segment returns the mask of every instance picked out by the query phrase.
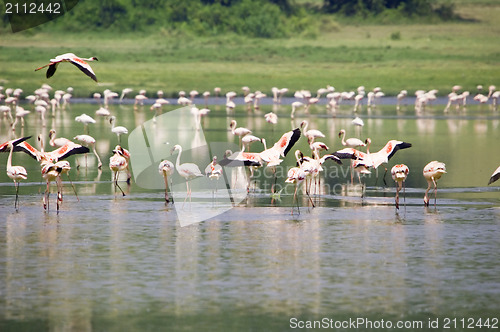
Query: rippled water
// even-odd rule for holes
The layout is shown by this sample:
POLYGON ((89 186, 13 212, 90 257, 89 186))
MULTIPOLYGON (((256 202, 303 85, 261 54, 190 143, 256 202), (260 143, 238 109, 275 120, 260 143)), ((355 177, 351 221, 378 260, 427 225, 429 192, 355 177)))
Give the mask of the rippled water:
MULTIPOLYGON (((303 320, 328 318, 344 320, 364 317, 374 320, 418 320, 426 323, 435 318, 499 317, 500 269, 500 191, 497 186, 486 186, 489 177, 500 161, 491 150, 493 141, 500 141, 498 114, 490 110, 471 109, 465 114, 444 117, 436 111, 420 118, 406 112, 397 119, 391 107, 365 118, 365 125, 359 135, 381 141, 396 138, 413 143, 412 149, 398 152, 389 165, 404 161, 410 168, 405 200, 398 212, 394 206, 394 186, 389 176, 387 188, 374 175, 365 179, 367 188, 363 198, 345 184, 350 181, 346 167, 329 166, 330 176, 324 179, 324 195, 312 197, 317 207, 311 208, 302 194, 300 213, 292 208, 293 187, 286 187, 280 196, 272 199, 268 190, 251 190, 246 199, 228 211, 201 223, 180 227, 175 209, 181 204, 165 205, 162 191, 143 189, 133 181, 130 187, 120 182, 128 196, 115 195, 106 161, 117 139, 107 133, 109 125, 102 121, 89 129, 101 142, 98 149, 106 166, 98 173, 93 156, 88 156, 89 168, 72 169, 70 174, 79 198, 65 180, 64 202, 58 214, 55 209, 55 194, 51 195, 51 211, 43 212, 41 198, 45 185, 37 173, 38 165, 26 156, 14 154, 14 163, 25 165, 31 177, 20 186, 20 210, 14 211, 14 188, 3 171, 0 178, 0 300, 0 330, 72 330, 77 331, 108 330, 287 330, 293 317, 303 320), (447 172, 439 182, 437 207, 423 208, 422 199, 426 184, 421 174, 422 167, 433 158, 447 163, 447 172)), ((250 127, 270 141, 292 127, 285 108, 278 111, 282 118, 274 130, 257 116, 240 111, 236 116, 240 124, 250 127)), ((326 143, 335 149, 340 148, 336 135, 342 126, 355 135, 348 112, 333 119, 312 115, 310 122, 327 134, 326 143)), ((54 124, 61 136, 70 137, 82 132, 82 127, 72 122, 73 117, 84 112, 91 114, 95 105, 75 105, 54 124)), ((205 119, 205 136, 210 140, 238 142, 226 134, 227 118, 224 111, 205 119)), ((115 107, 114 112, 130 112, 120 118, 129 129, 153 116, 148 110, 135 111, 115 107)), ((36 135, 40 127, 33 125, 25 129, 25 134, 36 135)), ((256 177, 263 183, 270 181, 265 172, 256 177)), ((212 192, 196 193, 210 201, 212 192)), ((2 142, 8 136, 2 126, 2 142)), ((305 149, 307 145, 301 141, 296 147, 305 149)), ((284 186, 282 177, 277 183, 284 186)))

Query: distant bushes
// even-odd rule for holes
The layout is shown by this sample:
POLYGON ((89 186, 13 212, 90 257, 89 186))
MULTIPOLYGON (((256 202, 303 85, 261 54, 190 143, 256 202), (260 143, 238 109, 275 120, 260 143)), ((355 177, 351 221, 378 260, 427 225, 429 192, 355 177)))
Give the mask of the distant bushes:
MULTIPOLYGON (((207 36, 230 33, 251 37, 268 38, 277 38, 298 35, 308 38, 315 38, 319 33, 339 30, 337 18, 346 17, 364 18, 364 22, 386 23, 403 21, 413 17, 438 17, 442 19, 454 19, 453 5, 447 4, 434 5, 432 0, 325 0, 318 6, 305 2, 298 4, 290 0, 86 0, 80 0, 77 6, 62 17, 47 24, 50 29, 79 32, 84 31, 137 32, 163 31, 161 33, 207 36)), ((5 14, 2 19, 4 28, 9 24, 5 14)))
POLYGON ((393 21, 400 21, 406 19, 419 18, 423 18, 427 21, 435 19, 442 20, 449 20, 457 18, 454 12, 454 5, 450 2, 438 2, 431 0, 324 0, 323 10, 328 13, 337 13, 348 17, 379 18, 382 23, 391 17, 393 21))

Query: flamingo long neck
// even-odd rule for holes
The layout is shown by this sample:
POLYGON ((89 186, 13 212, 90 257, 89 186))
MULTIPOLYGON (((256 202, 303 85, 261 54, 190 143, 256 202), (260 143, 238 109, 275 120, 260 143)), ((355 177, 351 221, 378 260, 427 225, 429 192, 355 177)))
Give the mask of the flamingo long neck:
POLYGON ((304 120, 303 122, 304 124, 303 129, 303 133, 307 133, 308 123, 309 122, 304 120))
POLYGON ((179 169, 180 167, 180 160, 182 152, 182 148, 179 146, 178 150, 179 150, 178 156, 176 160, 176 168, 179 169))
POLYGON ((12 166, 12 157, 14 146, 12 145, 10 145, 10 150, 7 162, 7 172, 12 166))
POLYGON ((342 138, 341 143, 344 147, 345 146, 347 145, 345 141, 346 132, 344 131, 342 131, 342 138))
POLYGON ((371 145, 371 140, 367 140, 366 144, 366 148, 367 154, 370 154, 369 149, 371 145))
POLYGON ((299 166, 300 169, 302 166, 302 164, 300 156, 300 151, 298 150, 296 150, 295 154, 296 160, 299 166))

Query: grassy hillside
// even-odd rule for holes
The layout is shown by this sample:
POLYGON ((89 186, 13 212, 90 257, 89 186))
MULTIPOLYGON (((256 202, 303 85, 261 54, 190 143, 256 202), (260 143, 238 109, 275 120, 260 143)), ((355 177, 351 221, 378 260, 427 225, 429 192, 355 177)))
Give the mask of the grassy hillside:
POLYGON ((287 87, 291 90, 306 88, 313 90, 331 84, 338 90, 351 90, 362 84, 368 89, 379 86, 388 94, 397 94, 398 90, 439 89, 441 94, 448 94, 452 85, 459 84, 474 92, 477 84, 500 86, 500 45, 498 41, 500 34, 500 25, 496 23, 500 13, 500 5, 467 3, 456 4, 456 12, 467 20, 451 23, 382 25, 337 23, 329 16, 316 16, 321 30, 306 30, 294 37, 269 39, 252 38, 230 33, 211 37, 201 37, 193 34, 168 31, 162 28, 146 33, 128 33, 56 32, 48 26, 13 34, 2 30, 0 41, 0 80, 5 87, 20 87, 29 92, 46 82, 57 88, 74 87, 76 96, 89 96, 94 92, 108 88, 118 91, 125 87, 144 88, 151 94, 160 89, 173 96, 180 90, 210 90, 219 85, 224 91, 239 90, 244 85, 269 92, 272 86, 287 87), (96 84, 69 65, 60 66, 55 76, 47 81, 43 72, 34 72, 34 68, 42 65, 55 55, 71 51, 84 57, 97 56, 100 61, 92 64, 100 83, 96 84))

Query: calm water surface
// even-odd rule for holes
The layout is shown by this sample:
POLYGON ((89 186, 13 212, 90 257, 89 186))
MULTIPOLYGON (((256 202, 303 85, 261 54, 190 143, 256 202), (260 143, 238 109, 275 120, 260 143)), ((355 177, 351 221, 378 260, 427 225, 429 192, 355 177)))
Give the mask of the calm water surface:
MULTIPOLYGON (((39 174, 39 166, 26 155, 14 154, 14 164, 23 164, 31 176, 20 186, 20 210, 14 211, 14 187, 3 171, 0 178, 0 331, 38 330, 58 331, 189 330, 288 330, 293 317, 304 320, 328 318, 342 320, 364 317, 373 320, 415 320, 425 322, 437 318, 500 318, 500 191, 497 186, 486 186, 489 177, 500 162, 493 143, 500 141, 500 117, 496 111, 472 105, 466 112, 443 116, 441 105, 437 105, 420 117, 410 108, 397 114, 393 106, 380 107, 369 114, 362 110, 365 126, 359 131, 351 125, 352 115, 347 108, 332 119, 319 107, 291 124, 287 105, 277 110, 281 121, 274 127, 265 122, 262 115, 272 109, 269 105, 258 114, 247 114, 243 106, 227 117, 224 109, 216 110, 202 121, 206 140, 238 142, 227 131, 228 120, 234 118, 271 142, 306 118, 312 127, 321 130, 328 136, 323 140, 334 151, 341 148, 337 134, 344 127, 350 136, 371 137, 376 151, 390 139, 400 139, 414 144, 411 149, 398 152, 388 165, 404 162, 410 167, 405 203, 397 213, 394 207, 394 184, 388 175, 388 187, 374 174, 364 179, 367 189, 363 198, 347 190, 350 179, 347 166, 328 165, 321 197, 314 197, 317 208, 311 208, 302 197, 300 213, 291 214, 293 187, 284 187, 284 178, 277 179, 278 188, 285 188, 280 196, 272 200, 268 190, 252 190, 246 199, 232 209, 207 221, 180 228, 174 205, 165 206, 162 191, 145 189, 133 182, 131 186, 121 183, 128 195, 124 197, 114 194, 108 163, 111 149, 119 142, 110 133, 110 124, 101 118, 89 131, 98 140, 97 149, 104 163, 103 172, 97 171, 93 155, 77 158, 83 166, 70 172, 78 197, 66 180, 62 209, 56 214, 54 193, 50 212, 43 212, 41 199, 45 185, 39 174), (435 159, 446 162, 448 172, 439 182, 437 207, 423 208, 422 199, 426 184, 421 174, 424 164, 435 159)), ((75 104, 71 109, 60 113, 43 127, 33 114, 23 134, 34 135, 54 127, 62 137, 72 137, 83 132, 83 125, 73 122, 74 116, 84 113, 93 115, 97 105, 75 104)), ((112 113, 130 130, 153 117, 148 108, 136 111, 130 106, 112 105, 112 113)), ((1 142, 10 139, 6 124, 1 122, 1 142)), ((261 171, 256 178, 261 184, 271 181, 268 173, 261 171)), ((307 144, 302 137, 296 147, 307 152, 307 144)), ((293 165, 293 155, 283 162, 284 168, 293 165)), ((5 163, 8 156, 2 155, 0 160, 5 163)))

